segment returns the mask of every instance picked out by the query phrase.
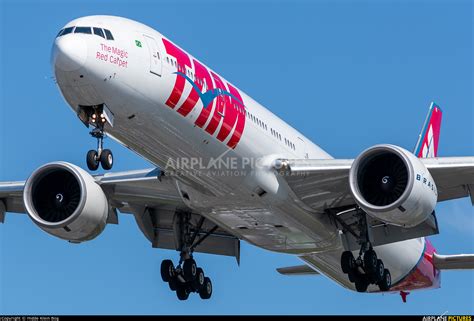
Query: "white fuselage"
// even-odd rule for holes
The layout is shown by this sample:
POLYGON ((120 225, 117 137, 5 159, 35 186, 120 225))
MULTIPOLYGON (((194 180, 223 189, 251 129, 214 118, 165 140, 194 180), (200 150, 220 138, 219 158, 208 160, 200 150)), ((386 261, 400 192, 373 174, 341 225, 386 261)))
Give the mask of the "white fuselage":
MULTIPOLYGON (((152 163, 176 176, 177 189, 186 196, 186 204, 238 237, 260 247, 274 251, 296 254, 311 266, 348 288, 354 288, 340 268, 340 255, 343 249, 338 231, 328 220, 325 214, 308 210, 294 197, 286 183, 272 172, 272 162, 279 158, 291 159, 296 158, 327 159, 332 157, 275 115, 156 31, 140 23, 123 18, 106 16, 91 16, 77 19, 68 23, 64 28, 77 26, 106 28, 112 32, 114 39, 110 40, 94 34, 71 33, 56 38, 52 58, 55 75, 61 92, 72 109, 77 113, 81 106, 106 105, 113 115, 113 125, 106 124, 107 134, 152 163), (191 93, 199 89, 202 93, 216 87, 227 91, 233 95, 220 95, 207 106, 203 105, 204 97, 191 93), (218 159, 235 159, 223 164, 226 174, 220 175, 207 165, 218 159), (189 167, 178 165, 184 159, 198 159, 199 163, 190 172, 189 167), (258 160, 258 166, 247 163, 258 160)), ((416 265, 424 253, 425 239, 415 239, 378 247, 377 252, 391 272, 394 283, 405 277, 416 265)), ((375 286, 368 289, 375 291, 375 286)))

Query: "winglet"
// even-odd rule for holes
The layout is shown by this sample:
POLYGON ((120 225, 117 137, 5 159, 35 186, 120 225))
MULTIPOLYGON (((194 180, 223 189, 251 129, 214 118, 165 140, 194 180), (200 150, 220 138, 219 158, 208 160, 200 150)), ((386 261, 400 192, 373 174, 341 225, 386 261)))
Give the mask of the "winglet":
POLYGON ((442 117, 442 111, 440 107, 433 101, 430 106, 429 111, 424 124, 414 151, 415 155, 420 158, 437 157, 438 153, 438 146, 440 134, 440 129, 442 117))

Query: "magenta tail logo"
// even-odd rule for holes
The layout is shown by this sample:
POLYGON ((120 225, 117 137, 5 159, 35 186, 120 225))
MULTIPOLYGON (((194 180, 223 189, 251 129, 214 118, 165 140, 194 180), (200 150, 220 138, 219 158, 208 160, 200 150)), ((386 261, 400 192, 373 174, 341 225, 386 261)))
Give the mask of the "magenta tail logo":
POLYGON ((438 153, 438 148, 440 133, 440 129, 442 117, 442 111, 438 105, 433 102, 430 107, 430 109, 415 149, 415 155, 420 158, 437 157, 438 153))

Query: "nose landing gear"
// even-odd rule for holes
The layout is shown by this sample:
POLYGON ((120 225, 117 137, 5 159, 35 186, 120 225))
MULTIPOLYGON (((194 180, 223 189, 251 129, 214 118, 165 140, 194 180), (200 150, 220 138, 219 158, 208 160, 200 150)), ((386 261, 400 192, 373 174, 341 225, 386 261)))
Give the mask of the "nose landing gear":
POLYGON ((104 170, 110 170, 113 165, 113 155, 110 149, 103 149, 103 140, 105 137, 104 126, 107 120, 104 112, 98 109, 94 109, 89 117, 90 121, 95 127, 90 133, 91 136, 97 139, 97 150, 89 150, 86 156, 86 160, 87 166, 89 170, 94 171, 98 169, 100 164, 104 170))

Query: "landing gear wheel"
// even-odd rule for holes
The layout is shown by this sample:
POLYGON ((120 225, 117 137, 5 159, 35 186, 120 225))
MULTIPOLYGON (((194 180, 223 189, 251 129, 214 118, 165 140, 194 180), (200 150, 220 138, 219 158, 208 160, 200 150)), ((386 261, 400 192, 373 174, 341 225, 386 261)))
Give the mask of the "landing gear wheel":
POLYGON ((348 277, 350 282, 354 283, 356 279, 358 276, 356 271, 354 270, 350 270, 348 273, 348 277))
POLYGON ((110 149, 104 149, 101 154, 100 159, 100 161, 101 165, 104 170, 109 170, 112 168, 113 164, 113 155, 110 149))
POLYGON ((346 273, 347 273, 355 267, 355 260, 353 255, 352 252, 348 251, 344 251, 341 256, 341 267, 343 272, 346 273))
POLYGON ((391 277, 390 273, 388 269, 384 269, 384 271, 383 278, 379 281, 378 285, 380 290, 383 291, 387 291, 390 289, 391 285, 391 277))
POLYGON ((195 259, 189 258, 191 259, 186 259, 183 264, 183 271, 185 280, 188 282, 194 281, 195 277, 196 279, 197 271, 197 266, 195 261, 193 260, 195 259))
POLYGON ((175 278, 171 278, 173 279, 170 279, 168 283, 169 285, 170 290, 172 291, 176 291, 178 287, 178 283, 179 281, 175 278))
POLYGON ((211 278, 205 277, 204 280, 204 284, 200 291, 199 292, 201 299, 208 299, 211 297, 212 293, 212 283, 210 279, 211 278))
POLYGON ((200 290, 204 287, 205 281, 205 276, 203 271, 202 268, 197 268, 196 275, 195 280, 194 278, 193 286, 196 291, 202 291, 200 290))
POLYGON ((377 265, 376 269, 373 274, 373 283, 378 284, 383 278, 385 269, 382 260, 378 259, 377 261, 377 265))
POLYGON ((189 296, 189 292, 187 290, 185 286, 181 285, 176 289, 176 292, 178 299, 182 301, 187 300, 189 296))
POLYGON ((355 287, 358 293, 359 292, 366 292, 368 287, 369 283, 365 276, 363 275, 361 275, 355 278, 355 287))
POLYGON ((366 251, 364 255, 364 264, 365 270, 367 274, 371 274, 374 273, 377 267, 377 261, 378 263, 377 256, 374 250, 370 249, 371 250, 366 251))
POLYGON ((169 282, 174 278, 175 274, 175 269, 172 261, 170 260, 163 260, 161 264, 161 276, 163 281, 165 282, 169 282))
POLYGON ((87 166, 89 170, 93 171, 97 170, 99 166, 99 162, 98 155, 97 151, 93 150, 89 150, 87 154, 86 159, 87 166))

